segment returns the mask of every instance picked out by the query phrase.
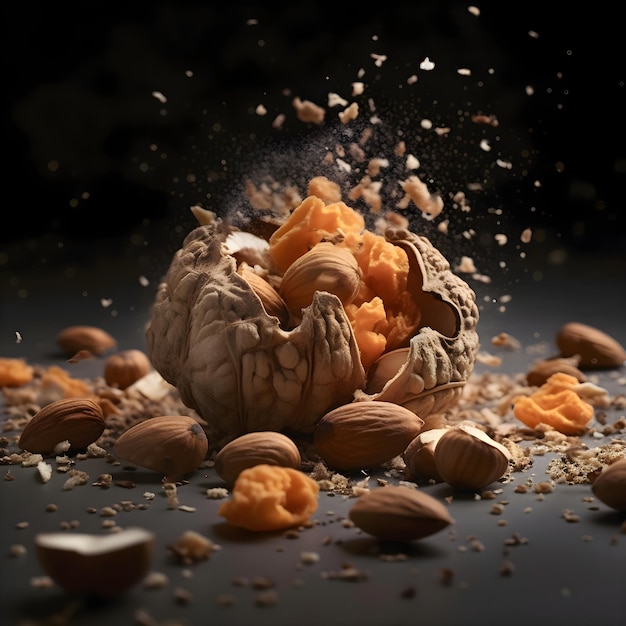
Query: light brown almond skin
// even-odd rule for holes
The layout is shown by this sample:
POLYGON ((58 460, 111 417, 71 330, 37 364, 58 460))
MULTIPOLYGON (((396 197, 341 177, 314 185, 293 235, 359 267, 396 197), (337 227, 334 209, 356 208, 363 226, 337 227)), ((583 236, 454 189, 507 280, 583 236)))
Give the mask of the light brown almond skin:
POLYGON ((401 485, 397 486, 389 486, 377 488, 361 495, 349 511, 349 517, 356 526, 367 533, 385 541, 409 541, 418 540, 438 532, 455 522, 442 502, 422 491, 401 485))
POLYGON ((215 471, 227 484, 233 484, 241 471, 259 464, 266 464, 299 469, 301 465, 301 457, 299 449, 291 439, 282 433, 271 431, 262 431, 244 434, 225 445, 217 454, 215 458, 215 471))
POLYGON ((560 351, 561 356, 565 357, 580 356, 579 368, 584 369, 598 369, 620 367, 626 360, 626 350, 617 340, 600 329, 579 322, 570 322, 561 327, 556 336, 556 343, 560 351))
POLYGON ((48 454, 52 452, 57 444, 67 440, 70 444, 72 451, 81 450, 97 440, 103 433, 105 426, 104 416, 101 408, 95 401, 85 398, 67 398, 58 400, 47 405, 34 415, 23 430, 18 443, 19 447, 32 453, 48 454))
POLYGON ((592 491, 596 497, 608 506, 618 511, 622 512, 626 511, 626 457, 625 457, 604 468, 592 484, 592 491))
POLYGON ((202 427, 193 417, 183 415, 179 416, 160 416, 147 419, 132 426, 117 439, 115 446, 115 452, 120 459, 164 475, 164 482, 174 482, 195 471, 205 459, 208 451, 208 439, 202 427))
POLYGON ((324 415, 319 421, 314 431, 313 440, 317 452, 329 467, 339 470, 349 471, 377 467, 401 454, 412 440, 418 435, 424 423, 422 419, 411 411, 401 406, 390 402, 374 401, 357 401, 337 408, 324 415))
POLYGON ((71 357, 81 350, 86 350, 97 356, 99 356, 114 348, 117 344, 116 339, 103 329, 98 327, 85 325, 78 325, 68 327, 60 331, 56 337, 57 344, 66 356, 71 357))
POLYGON ((350 303, 359 291, 361 276, 356 258, 347 249, 341 248, 329 242, 322 242, 317 244, 306 253, 300 257, 285 271, 280 285, 279 292, 291 314, 296 319, 300 319, 302 315, 302 309, 310 305, 315 291, 325 291, 335 294, 344 305, 350 303))

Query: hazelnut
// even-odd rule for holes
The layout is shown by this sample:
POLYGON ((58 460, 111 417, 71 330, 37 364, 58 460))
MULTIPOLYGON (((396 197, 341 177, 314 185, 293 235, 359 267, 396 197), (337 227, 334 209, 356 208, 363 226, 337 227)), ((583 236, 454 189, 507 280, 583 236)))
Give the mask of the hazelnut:
POLYGON ((602 502, 617 511, 626 511, 626 456, 612 463, 604 468, 597 477, 592 484, 592 492, 602 502))
POLYGON ((477 426, 467 422, 462 423, 451 428, 438 439, 434 451, 434 460, 436 469, 443 480, 453 487, 459 489, 476 490, 481 489, 503 477, 507 471, 511 457, 507 448, 494 440, 477 426))
POLYGON ((147 355, 139 349, 130 349, 118 352, 108 357, 104 366, 104 377, 107 385, 121 389, 125 389, 149 373, 152 369, 151 363, 147 355))

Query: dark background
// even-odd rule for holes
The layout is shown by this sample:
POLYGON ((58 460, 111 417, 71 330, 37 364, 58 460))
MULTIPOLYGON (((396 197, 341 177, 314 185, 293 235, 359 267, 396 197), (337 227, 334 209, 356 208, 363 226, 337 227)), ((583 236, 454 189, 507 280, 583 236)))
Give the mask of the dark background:
POLYGON ((151 2, 86 2, 65 7, 56 3, 4 3, 4 33, 4 220, 0 240, 6 251, 3 263, 32 263, 32 250, 47 244, 56 249, 59 241, 89 246, 90 241, 108 239, 124 253, 128 246, 114 243, 165 235, 164 246, 175 246, 193 222, 188 207, 196 203, 220 212, 249 151, 277 141, 270 122, 279 111, 288 114, 282 137, 303 131, 289 104, 294 94, 324 105, 329 90, 346 94, 360 67, 366 67, 368 87, 392 121, 415 129, 421 116, 448 123, 459 110, 497 114, 501 126, 492 134, 515 166, 510 174, 475 161, 477 135, 459 136, 459 148, 442 154, 426 143, 420 158, 442 192, 451 192, 487 172, 485 194, 475 204, 503 207, 516 228, 534 227, 537 245, 544 241, 543 254, 608 254, 623 258, 626 245, 623 192, 626 175, 625 69, 621 24, 616 4, 596 3, 585 12, 575 12, 570 3, 517 2, 482 2, 480 17, 469 14, 466 2, 389 3, 368 9, 362 4, 340 14, 338 5, 176 2, 166 0, 151 2), (436 72, 420 73, 417 66, 426 55, 437 63, 436 72), (375 70, 370 52, 385 54, 390 58, 380 71, 375 70), (408 90, 405 79, 412 73, 421 74, 418 83, 408 90), (267 106, 269 114, 261 118, 253 110, 261 102, 267 106), (471 67, 472 77, 459 78, 456 68, 471 67), (151 94, 156 91, 166 95, 165 104, 151 94))

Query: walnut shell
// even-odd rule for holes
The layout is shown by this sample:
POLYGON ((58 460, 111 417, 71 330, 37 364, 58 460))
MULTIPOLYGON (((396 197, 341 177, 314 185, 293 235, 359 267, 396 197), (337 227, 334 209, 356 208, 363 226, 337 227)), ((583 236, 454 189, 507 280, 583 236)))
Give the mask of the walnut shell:
MULTIPOLYGON (((311 305, 303 310, 301 322, 293 329, 282 328, 277 318, 269 316, 251 286, 238 274, 235 253, 225 243, 231 231, 222 221, 198 227, 187 235, 158 289, 146 333, 147 351, 156 370, 179 391, 182 401, 202 416, 212 441, 225 443, 244 433, 257 430, 292 431, 311 434, 318 420, 327 412, 354 399, 390 401, 410 409, 421 417, 443 412, 456 404, 472 371, 478 347, 478 311, 473 290, 453 272, 444 256, 425 238, 403 229, 388 229, 384 238, 407 251, 410 269, 407 288, 421 309, 421 320, 415 332, 397 347, 401 351, 392 370, 374 365, 366 376, 352 327, 338 296, 324 291, 315 292, 311 305)), ((254 256, 262 260, 264 250, 254 256)))

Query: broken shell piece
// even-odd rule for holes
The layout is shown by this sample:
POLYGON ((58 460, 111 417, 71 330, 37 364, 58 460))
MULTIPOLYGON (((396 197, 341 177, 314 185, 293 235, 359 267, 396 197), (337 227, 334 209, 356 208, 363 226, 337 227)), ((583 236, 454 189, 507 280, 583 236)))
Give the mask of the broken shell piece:
POLYGON ((448 428, 434 428, 429 430, 423 430, 409 444, 402 455, 405 463, 407 476, 411 479, 415 478, 424 477, 440 482, 443 480, 437 469, 434 458, 435 448, 439 440, 448 430, 448 428))
POLYGON ((151 567, 155 540, 153 533, 141 528, 128 528, 115 533, 101 536, 89 534, 60 532, 41 533, 35 536, 36 551, 38 559, 45 573, 67 592, 100 597, 109 597, 125 592, 145 578, 151 567))

